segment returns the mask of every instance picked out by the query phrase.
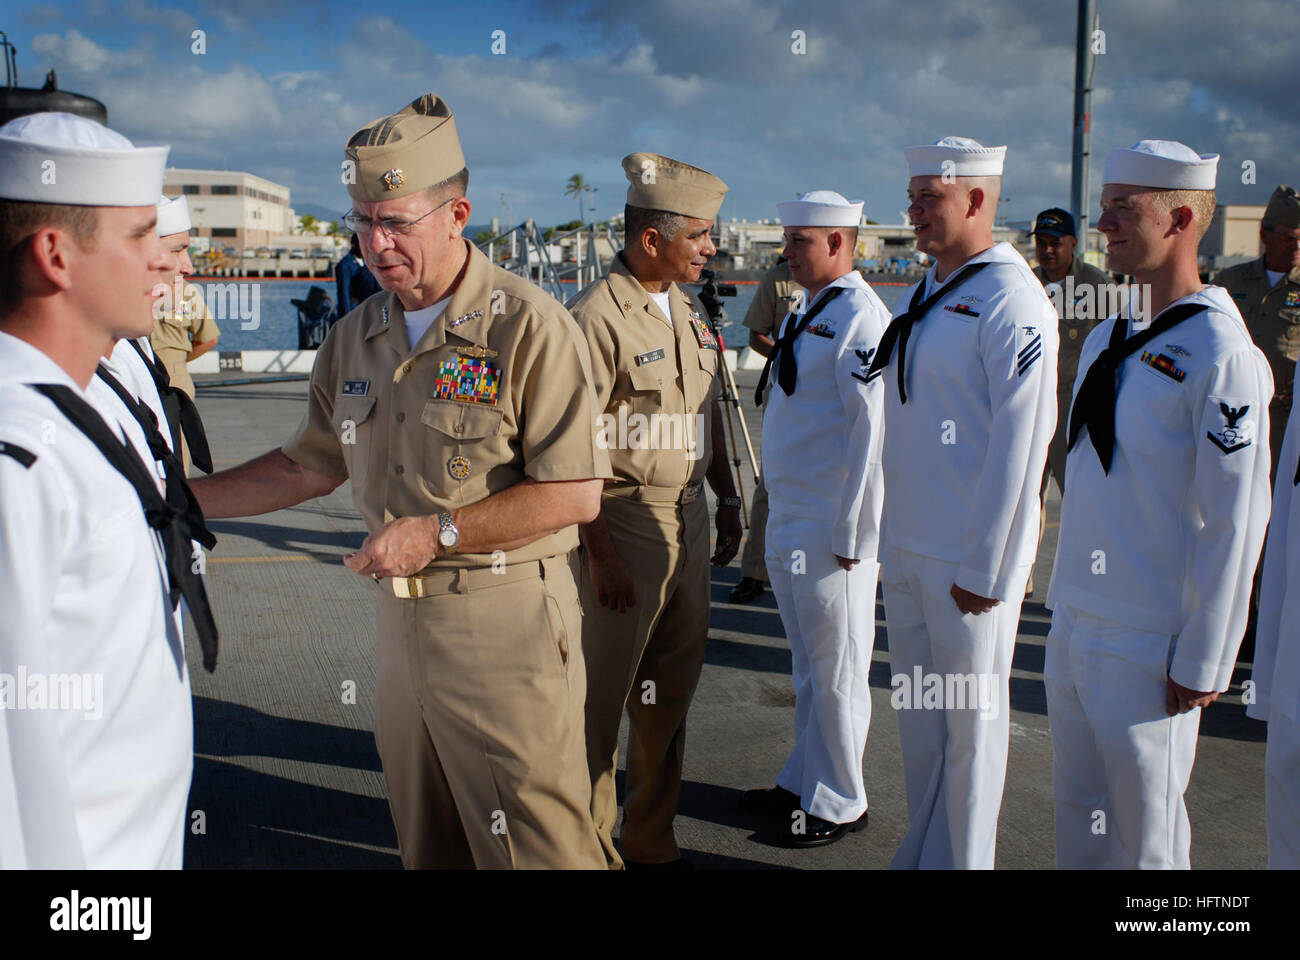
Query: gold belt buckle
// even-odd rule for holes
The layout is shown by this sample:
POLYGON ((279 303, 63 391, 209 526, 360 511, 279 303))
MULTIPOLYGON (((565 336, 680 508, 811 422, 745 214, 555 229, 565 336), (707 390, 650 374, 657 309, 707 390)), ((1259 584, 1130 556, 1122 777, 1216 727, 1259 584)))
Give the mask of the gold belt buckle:
POLYGON ((411 598, 419 599, 424 597, 423 582, 421 578, 417 576, 391 578, 395 597, 406 599, 411 598))

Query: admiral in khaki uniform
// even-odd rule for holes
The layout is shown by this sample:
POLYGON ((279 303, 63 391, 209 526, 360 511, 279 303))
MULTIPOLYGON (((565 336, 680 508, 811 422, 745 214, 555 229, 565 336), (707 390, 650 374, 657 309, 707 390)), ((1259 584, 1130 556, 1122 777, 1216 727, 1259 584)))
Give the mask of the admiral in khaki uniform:
POLYGON ((592 820, 582 724, 585 689, 578 596, 566 555, 578 544, 576 524, 594 517, 609 458, 596 444, 590 365, 582 334, 562 307, 533 285, 493 265, 460 235, 471 211, 464 194, 468 176, 450 109, 432 93, 356 132, 345 151, 356 174, 348 223, 362 238, 366 259, 386 293, 371 297, 332 328, 315 361, 307 415, 285 448, 194 485, 211 516, 260 513, 324 494, 350 478, 355 502, 371 533, 358 553, 343 558, 350 569, 377 580, 379 668, 376 736, 404 863, 409 867, 604 867, 592 820))
POLYGON ((715 565, 725 566, 734 556, 740 542, 739 502, 726 461, 716 374, 721 358, 702 303, 677 284, 696 281, 714 250, 708 233, 728 188, 720 179, 698 168, 655 154, 633 153, 622 161, 628 180, 625 247, 604 276, 568 304, 589 345, 600 420, 600 444, 608 449, 614 477, 605 486, 599 517, 583 527, 578 576, 584 610, 583 645, 587 663, 587 746, 592 786, 592 813, 610 866, 623 865, 610 837, 617 817, 615 782, 619 725, 625 706, 630 722, 622 854, 629 866, 684 866, 672 829, 680 792, 686 714, 702 668, 709 620, 709 517, 702 486, 706 479, 720 499, 715 565))
MULTIPOLYGON (((793 279, 788 262, 783 255, 764 275, 742 323, 750 330, 749 347, 765 358, 770 356, 779 324, 802 302, 803 289, 793 279)), ((765 564, 765 529, 768 517, 768 494, 764 478, 761 471, 751 498, 749 533, 742 552, 741 570, 742 578, 728 596, 732 603, 748 603, 760 596, 769 580, 765 564)))
POLYGON ((1116 315, 1097 327, 1084 345, 1069 418, 1067 481, 1048 605, 1054 611, 1043 671, 1054 750, 1056 857, 1060 868, 1188 869, 1191 831, 1183 798, 1194 762, 1200 712, 1228 688, 1245 625, 1251 584, 1268 519, 1267 405, 1273 389, 1269 367, 1223 288, 1200 284, 1196 249, 1213 216, 1217 155, 1202 156, 1177 141, 1145 140, 1107 156, 1098 227, 1107 237, 1110 266, 1149 287, 1153 319, 1116 315))
POLYGON ((1226 289, 1236 304, 1253 339, 1264 353, 1271 366, 1275 388, 1269 411, 1270 424, 1271 478, 1278 475, 1278 458, 1291 410, 1297 361, 1300 356, 1300 194, 1292 187, 1280 185, 1273 192, 1260 224, 1260 236, 1264 252, 1260 258, 1222 270, 1214 277, 1215 284, 1226 289))

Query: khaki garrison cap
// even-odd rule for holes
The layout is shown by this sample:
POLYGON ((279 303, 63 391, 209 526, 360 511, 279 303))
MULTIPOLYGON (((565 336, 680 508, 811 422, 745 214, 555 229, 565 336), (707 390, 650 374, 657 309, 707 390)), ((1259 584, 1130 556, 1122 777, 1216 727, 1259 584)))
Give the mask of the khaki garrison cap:
POLYGON ((626 201, 631 206, 668 212, 703 220, 714 220, 729 188, 721 179, 699 168, 657 154, 639 152, 628 155, 622 162, 629 184, 626 201))
POLYGON ((1279 185, 1272 194, 1261 222, 1271 227, 1300 228, 1300 194, 1292 187, 1285 185, 1279 185))
POLYGON ((402 198, 447 180, 466 167, 453 116, 447 104, 437 95, 430 93, 417 98, 397 114, 379 118, 355 133, 346 144, 345 157, 355 165, 353 182, 348 183, 348 191, 353 201, 376 202, 402 198))

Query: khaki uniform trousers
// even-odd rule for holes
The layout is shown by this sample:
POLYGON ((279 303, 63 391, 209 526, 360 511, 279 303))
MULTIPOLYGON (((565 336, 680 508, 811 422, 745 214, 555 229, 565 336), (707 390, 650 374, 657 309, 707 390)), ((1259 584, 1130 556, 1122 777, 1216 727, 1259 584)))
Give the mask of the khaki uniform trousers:
MULTIPOLYGON (((686 715, 703 667, 709 616, 709 516, 703 492, 690 504, 638 500, 607 492, 601 503, 613 544, 628 568, 635 590, 635 605, 622 614, 601 605, 591 584, 587 553, 579 550, 579 580, 583 612, 583 646, 588 672, 586 726, 592 816, 611 869, 623 866, 610 838, 617 818, 616 777, 619 723, 625 706, 630 721, 622 854, 634 863, 665 863, 681 857, 672 828, 680 797, 686 715)), ((639 487, 632 496, 654 496, 664 488, 639 487)))
POLYGON ((604 868, 605 862, 591 821, 583 733, 585 675, 580 645, 580 611, 572 573, 564 556, 507 567, 501 575, 482 570, 440 573, 431 578, 432 590, 449 590, 419 599, 394 597, 390 580, 383 581, 379 610, 379 690, 375 732, 403 862, 407 868, 604 868))
POLYGON ((742 556, 741 577, 748 577, 766 582, 769 580, 765 559, 766 545, 765 532, 769 513, 767 491, 760 474, 752 496, 749 529, 742 556))
MULTIPOLYGON (((769 581, 766 564, 766 528, 769 516, 768 495, 761 471, 751 499, 749 530, 742 554, 741 577, 748 577, 765 582, 769 581)), ((771 381, 764 389, 762 408, 765 411, 772 386, 771 381)))

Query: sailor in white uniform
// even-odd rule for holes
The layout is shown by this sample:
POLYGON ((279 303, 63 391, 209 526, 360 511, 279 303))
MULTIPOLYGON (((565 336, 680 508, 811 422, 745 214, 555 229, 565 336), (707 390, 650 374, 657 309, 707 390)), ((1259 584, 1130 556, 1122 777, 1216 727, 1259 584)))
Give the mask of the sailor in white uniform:
POLYGON ((1300 405, 1290 415, 1280 455, 1272 502, 1272 514, 1264 556, 1254 664, 1252 674, 1254 701, 1247 706, 1247 715, 1269 723, 1265 767, 1265 788, 1269 867, 1273 869, 1300 869, 1300 637, 1295 626, 1300 623, 1300 497, 1297 492, 1300 475, 1300 405))
MULTIPOLYGON (((116 342, 111 352, 104 359, 105 366, 118 380, 148 406, 157 419, 160 431, 169 449, 173 449, 174 443, 164 406, 155 381, 141 353, 151 361, 158 362, 148 336, 121 339, 116 342)), ((174 198, 160 197, 157 203, 158 221, 156 231, 163 244, 163 256, 169 261, 163 272, 164 276, 173 276, 178 265, 170 260, 176 255, 168 246, 173 243, 183 242, 187 245, 192 224, 186 199, 183 195, 174 198)), ((162 300, 155 304, 155 310, 161 309, 162 300)))
POLYGON ((766 529, 766 564, 791 650, 796 701, 794 747, 772 789, 748 791, 741 802, 747 809, 781 816, 793 846, 824 846, 865 825, 867 805, 862 764, 871 711, 868 677, 874 643, 878 537, 883 493, 880 460, 883 431, 880 383, 868 385, 867 370, 889 317, 888 309, 852 265, 862 206, 833 191, 817 190, 777 205, 785 228, 785 251, 793 276, 808 292, 802 310, 787 315, 757 391, 760 398, 769 378, 773 383, 763 424, 763 451, 770 512, 766 529))
POLYGON ((152 290, 163 255, 154 228, 167 147, 141 148, 96 122, 62 113, 25 116, 0 127, 0 205, 7 206, 5 223, 24 222, 24 236, 2 238, 11 253, 0 298, 0 610, 0 868, 180 868, 192 765, 192 719, 188 673, 174 615, 162 540, 146 521, 139 490, 149 477, 128 449, 115 468, 74 419, 122 444, 126 438, 110 411, 90 403, 85 389, 114 338, 145 334, 151 327, 152 290), (93 207, 93 240, 77 223, 93 207))
POLYGON ((1274 391, 1269 365, 1252 340, 1227 290, 1200 283, 1196 249, 1214 214, 1217 155, 1202 156, 1179 142, 1144 140, 1107 156, 1098 227, 1107 237, 1110 270, 1134 276, 1144 295, 1091 332, 1081 353, 1069 420, 1065 494, 1048 606, 1054 611, 1046 652, 1045 681, 1053 743, 1057 866, 1064 868, 1189 868, 1190 832, 1183 797, 1192 770, 1201 709, 1228 687, 1247 618, 1248 602, 1269 512, 1268 405, 1274 391))
POLYGON ((992 868, 1009 737, 1009 674, 1023 593, 1035 558, 1040 510, 1038 490, 1056 418, 1057 318, 1049 299, 1021 255, 1008 243, 993 244, 992 231, 1006 147, 985 147, 968 138, 946 137, 932 145, 908 148, 910 211, 919 249, 936 259, 923 281, 903 295, 871 366, 885 387, 884 515, 880 561, 894 691, 891 701, 898 713, 910 826, 890 866, 897 868, 992 868))
MULTIPOLYGON (((138 404, 143 404, 153 415, 158 431, 168 450, 173 452, 173 441, 160 395, 148 368, 133 343, 153 358, 149 337, 127 337, 117 340, 107 355, 100 360, 105 372, 138 404)), ((87 388, 87 394, 97 407, 111 412, 146 464, 159 478, 159 490, 164 489, 165 465, 152 454, 143 427, 124 400, 105 378, 97 373, 87 388)), ((184 197, 172 198, 161 197, 156 205, 158 218, 156 232, 163 244, 164 274, 174 265, 172 253, 166 247, 165 238, 178 233, 189 234, 190 220, 184 197)))

